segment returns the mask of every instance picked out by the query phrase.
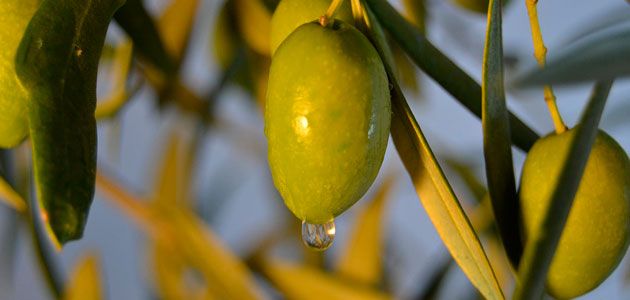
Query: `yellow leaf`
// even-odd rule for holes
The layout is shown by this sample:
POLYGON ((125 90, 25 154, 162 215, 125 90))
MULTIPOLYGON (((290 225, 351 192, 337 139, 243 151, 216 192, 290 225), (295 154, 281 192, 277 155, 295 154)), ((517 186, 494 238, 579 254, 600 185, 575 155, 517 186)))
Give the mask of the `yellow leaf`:
POLYGON ((164 45, 168 53, 174 58, 178 65, 179 65, 185 53, 188 43, 190 34, 197 10, 199 0, 173 0, 171 4, 160 18, 157 25, 164 45))
POLYGON ((204 279, 194 278, 197 274, 187 263, 183 257, 178 253, 160 243, 154 242, 152 247, 153 251, 153 266, 154 268, 157 288, 162 299, 167 300, 187 300, 191 299, 206 300, 216 299, 211 290, 208 283, 204 279))
POLYGON ((98 260, 95 254, 87 254, 79 261, 72 272, 72 276, 69 283, 68 283, 64 292, 63 300, 98 300, 102 299, 102 289, 100 283, 99 267, 98 260))
POLYGON ((309 266, 303 266, 272 258, 259 258, 256 263, 260 270, 281 293, 288 299, 311 300, 318 300, 322 299, 331 300, 378 300, 395 299, 384 293, 371 289, 358 286, 354 286, 345 282, 340 278, 309 266))
POLYGON ((95 119, 101 119, 115 115, 131 96, 134 93, 128 93, 126 87, 126 82, 130 69, 133 51, 133 44, 130 39, 124 39, 116 49, 112 63, 113 64, 111 73, 112 91, 102 100, 98 101, 95 113, 95 119))
POLYGON ((13 208, 17 211, 21 213, 26 211, 27 206, 26 202, 0 175, 0 202, 4 202, 7 205, 13 208))
POLYGON ((191 268, 198 270, 212 287, 213 294, 222 299, 266 299, 265 295, 257 288, 253 275, 244 263, 222 243, 213 231, 206 227, 204 223, 193 213, 185 208, 173 207, 167 210, 163 209, 155 209, 144 201, 137 199, 110 180, 101 174, 97 174, 97 186, 107 193, 109 199, 135 221, 157 242, 174 253, 181 256, 191 268))
POLYGON ((234 4, 237 24, 244 40, 251 49, 262 55, 269 57, 270 55, 270 39, 271 13, 261 0, 235 0, 234 4))
POLYGON ((385 180, 376 194, 369 204, 358 216, 355 222, 349 243, 340 255, 336 266, 336 270, 339 275, 365 285, 376 286, 382 280, 382 256, 383 230, 384 226, 383 217, 385 205, 388 193, 393 181, 393 176, 389 175, 385 180))
MULTIPOLYGON (((394 143, 401 159, 411 178, 417 193, 428 215, 445 245, 455 260, 474 285, 486 299, 505 299, 495 275, 477 235, 469 221, 446 178, 408 105, 406 100, 395 77, 395 73, 391 65, 391 51, 384 51, 389 48, 383 34, 373 34, 379 54, 384 58, 385 64, 392 86, 392 115, 391 132, 394 143)), ((382 32, 382 28, 368 8, 366 14, 373 32, 382 32)))
POLYGON ((156 191, 155 197, 156 201, 156 205, 166 209, 170 209, 178 205, 188 208, 188 190, 189 186, 188 182, 192 171, 192 158, 191 152, 193 139, 185 138, 180 136, 177 131, 173 131, 169 139, 167 147, 162 160, 162 169, 156 179, 155 187, 156 191))

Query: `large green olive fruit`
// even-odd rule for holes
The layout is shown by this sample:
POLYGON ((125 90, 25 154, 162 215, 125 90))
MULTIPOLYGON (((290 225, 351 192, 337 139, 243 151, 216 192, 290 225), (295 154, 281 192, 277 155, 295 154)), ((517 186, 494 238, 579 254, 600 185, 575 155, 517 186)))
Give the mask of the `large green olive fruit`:
POLYGON ((265 119, 265 131, 268 142, 268 156, 274 183, 289 209, 300 219, 312 224, 324 224, 345 211, 363 195, 373 182, 381 166, 387 144, 391 117, 391 107, 387 77, 382 63, 376 51, 364 35, 351 25, 338 19, 324 27, 315 22, 304 24, 290 34, 277 50, 272 60, 266 100, 265 119))
MULTIPOLYGON (((627 250, 630 234, 630 162, 626 154, 616 141, 603 131, 598 131, 577 192, 548 274, 546 286, 551 296, 560 299, 567 299, 579 296, 595 288, 606 279, 617 266, 627 250)), ((552 193, 576 130, 575 128, 561 134, 551 134, 537 141, 531 149, 524 164, 519 192, 525 233, 525 237, 533 235, 540 226, 544 213, 547 209, 552 193)))
MULTIPOLYGON (((319 19, 326 11, 332 1, 330 0, 281 0, 273 14, 271 21, 271 30, 270 37, 271 53, 273 54, 286 37, 301 25, 319 19)), ((353 20, 350 4, 350 1, 344 1, 335 13, 335 18, 352 24, 353 20)))
POLYGON ((0 116, 0 148, 8 148, 16 146, 28 135, 27 106, 27 100, 26 92, 19 84, 15 71, 15 58, 18 46, 28 23, 38 6, 40 2, 39 0, 1 0, 0 5, 0 116))

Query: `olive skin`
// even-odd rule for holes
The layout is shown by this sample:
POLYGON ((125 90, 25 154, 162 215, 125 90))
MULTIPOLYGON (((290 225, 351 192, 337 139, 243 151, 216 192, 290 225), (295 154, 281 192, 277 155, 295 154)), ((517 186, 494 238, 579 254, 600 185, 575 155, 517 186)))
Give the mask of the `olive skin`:
POLYGON ((336 20, 326 28, 315 22, 302 25, 289 36, 277 50, 272 60, 266 100, 265 119, 265 131, 268 143, 268 157, 274 183, 288 208, 300 219, 312 224, 322 224, 328 222, 351 206, 364 195, 373 182, 381 166, 387 145, 391 116, 391 107, 387 77, 382 63, 376 51, 364 35, 352 26, 342 21, 336 20))
MULTIPOLYGON (((546 286, 550 295, 558 299, 570 299, 584 294, 595 288, 609 276, 622 259, 628 247, 630 232, 630 162, 627 155, 614 139, 600 129, 597 134, 563 232, 547 276, 546 286)), ((525 236, 531 235, 538 227, 548 206, 549 201, 571 142, 575 135, 575 128, 559 135, 551 134, 537 141, 529 152, 524 165, 519 192, 525 236)))
MULTIPOLYGON (((286 37, 294 31, 299 26, 313 21, 319 19, 326 11, 332 1, 330 0, 282 0, 279 3, 271 19, 270 39, 271 53, 273 54, 286 37)), ((334 17, 345 22, 352 23, 353 19, 351 10, 350 1, 344 1, 337 10, 334 17)))
POLYGON ((27 106, 27 92, 19 83, 15 69, 15 56, 22 37, 29 21, 35 12, 40 2, 39 0, 2 0, 0 3, 0 45, 3 45, 0 49, 0 148, 8 148, 15 147, 27 137, 28 133, 27 106))

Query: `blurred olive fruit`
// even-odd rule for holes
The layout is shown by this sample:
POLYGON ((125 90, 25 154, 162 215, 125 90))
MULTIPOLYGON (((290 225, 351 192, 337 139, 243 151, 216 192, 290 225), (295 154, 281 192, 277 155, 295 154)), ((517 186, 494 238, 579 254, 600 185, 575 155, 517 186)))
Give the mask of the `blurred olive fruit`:
POLYGON ((18 46, 28 23, 38 6, 40 2, 39 0, 2 0, 0 3, 0 43, 3 47, 0 47, 0 148, 7 148, 17 146, 28 134, 27 108, 26 104, 27 98, 26 92, 19 84, 16 75, 14 62, 18 46))
MULTIPOLYGON (((487 14, 489 5, 489 0, 452 0, 460 6, 468 10, 483 14, 487 14)), ((510 0, 503 0, 501 5, 505 6, 509 1, 510 0)))
MULTIPOLYGON (((285 38, 301 25, 319 19, 326 11, 332 1, 330 0, 281 0, 272 16, 271 23, 271 35, 270 42, 272 55, 285 38)), ((350 3, 350 1, 344 1, 335 13, 335 18, 352 24, 353 20, 350 3)))
MULTIPOLYGON (((630 230, 630 162, 624 150, 608 135, 602 131, 598 132, 563 232, 551 265, 547 279, 547 289, 552 296, 559 299, 567 299, 577 297, 595 288, 607 278, 623 258, 628 246, 630 230)), ((529 152, 523 168, 520 189, 520 199, 526 236, 531 236, 539 227, 548 205, 572 140, 575 135, 575 128, 559 135, 551 134, 537 141, 529 152)))
MULTIPOLYGON (((373 182, 381 166, 387 145, 390 123, 391 108, 387 77, 382 63, 376 51, 364 35, 351 25, 338 19, 324 27, 316 22, 304 24, 290 34, 277 50, 272 60, 266 99, 265 122, 265 131, 268 141, 268 156, 274 183, 288 207, 298 218, 316 227, 306 228, 305 233, 334 235, 334 226, 331 221, 361 198, 373 182)), ((308 244, 320 248, 326 248, 329 244, 318 245, 308 244)), ((305 235, 305 241, 313 241, 305 235)))
POLYGON ((270 32, 271 12, 261 0, 234 0, 234 6, 237 24, 242 37, 246 44, 253 50, 262 55, 270 56, 270 32))

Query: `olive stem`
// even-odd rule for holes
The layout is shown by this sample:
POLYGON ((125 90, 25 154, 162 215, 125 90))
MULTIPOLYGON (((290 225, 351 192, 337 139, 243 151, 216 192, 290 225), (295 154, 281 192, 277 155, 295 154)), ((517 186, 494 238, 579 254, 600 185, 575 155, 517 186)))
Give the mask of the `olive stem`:
MULTIPOLYGON (((537 14, 537 6, 538 0, 526 0, 526 4, 531 28, 534 47, 534 56, 538 63, 539 67, 544 67, 546 60, 546 55, 547 49, 544 44, 537 14)), ((556 103, 556 97, 550 85, 546 85, 543 89, 545 102, 547 103, 555 128, 556 133, 560 134, 564 132, 568 129, 562 119, 556 103)))
POLYGON ((344 0, 333 0, 324 15, 323 15, 319 18, 319 22, 323 27, 327 26, 328 22, 328 20, 333 18, 336 11, 343 1, 344 0))

